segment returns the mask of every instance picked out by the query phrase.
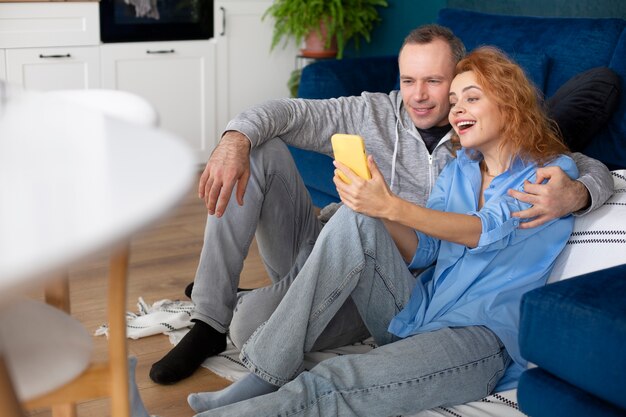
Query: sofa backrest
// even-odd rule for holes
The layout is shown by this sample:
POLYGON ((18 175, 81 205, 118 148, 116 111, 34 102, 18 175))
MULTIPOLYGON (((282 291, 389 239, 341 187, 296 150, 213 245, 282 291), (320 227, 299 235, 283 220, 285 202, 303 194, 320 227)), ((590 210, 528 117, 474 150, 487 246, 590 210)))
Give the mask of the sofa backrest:
MULTIPOLYGON (((482 45, 492 45, 497 46, 519 62, 547 98, 551 97, 562 85, 575 75, 592 68, 602 66, 610 68, 620 76, 622 90, 626 89, 626 21, 622 19, 606 18, 559 18, 512 16, 489 14, 456 9, 443 9, 439 11, 438 23, 451 29, 465 44, 468 51, 482 45)), ((584 150, 584 153, 600 160, 613 169, 626 168, 626 94, 622 94, 618 107, 608 124, 584 150)))
POLYGON ((365 58, 346 58, 339 60, 324 60, 318 61, 304 67, 298 91, 298 97, 309 99, 324 99, 360 95, 363 91, 378 92, 387 92, 398 88, 398 57, 396 55, 365 58))

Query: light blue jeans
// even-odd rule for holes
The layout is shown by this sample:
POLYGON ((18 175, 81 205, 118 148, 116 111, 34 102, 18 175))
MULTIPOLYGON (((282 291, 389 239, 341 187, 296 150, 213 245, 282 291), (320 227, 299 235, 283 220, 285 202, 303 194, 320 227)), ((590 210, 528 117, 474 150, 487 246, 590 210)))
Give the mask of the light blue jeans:
MULTIPOLYGON (((204 242, 194 282, 192 297, 195 307, 192 319, 198 319, 223 332, 230 330, 232 339, 238 347, 242 346, 256 328, 270 317, 309 255, 322 226, 316 215, 309 195, 286 145, 279 139, 275 138, 252 150, 250 160, 251 174, 244 198, 244 206, 239 206, 233 193, 223 218, 208 215, 204 236, 204 242), (241 304, 240 319, 230 325, 238 298, 236 291, 245 258, 255 233, 261 257, 268 273, 275 284, 245 295, 245 304, 241 304)), ((350 299, 318 341, 318 348, 338 347, 368 337, 368 333, 350 299)))
POLYGON ((392 317, 404 307, 415 284, 415 278, 408 270, 393 241, 381 221, 357 214, 344 207, 337 212, 321 232, 313 251, 281 303, 268 321, 257 330, 243 347, 241 358, 249 369, 264 380, 282 387, 276 392, 204 413, 200 416, 387 416, 412 413, 442 405, 453 405, 479 399, 489 394, 503 374, 510 360, 504 346, 493 332, 482 326, 447 328, 417 335, 401 340, 386 331, 392 317), (339 356, 321 363, 308 372, 302 372, 303 357, 346 299, 351 296, 371 333, 380 347, 366 354, 339 356))

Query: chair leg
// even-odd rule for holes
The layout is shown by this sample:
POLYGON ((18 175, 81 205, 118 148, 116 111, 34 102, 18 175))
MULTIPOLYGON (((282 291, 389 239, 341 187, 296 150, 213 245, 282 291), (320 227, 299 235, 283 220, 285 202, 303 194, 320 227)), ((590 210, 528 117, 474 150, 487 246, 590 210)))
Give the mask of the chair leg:
MULTIPOLYGON (((69 277, 66 275, 62 275, 50 281, 46 284, 44 292, 45 302, 50 305, 70 314, 71 310, 69 281, 69 277)), ((52 417, 77 417, 77 407, 75 403, 69 403, 65 404, 59 404, 51 406, 51 411, 52 417)))
POLYGON ((55 405, 51 407, 52 417, 78 417, 76 404, 72 403, 65 404, 55 405))
POLYGON ((46 284, 44 292, 45 292, 45 302, 50 305, 70 314, 70 298, 69 279, 67 275, 61 275, 50 281, 46 284))
POLYGON ((129 256, 129 244, 114 252, 111 256, 109 279, 108 309, 109 331, 109 363, 111 379, 111 414, 116 417, 130 417, 129 382, 127 345, 126 336, 126 310, 127 288, 127 275, 129 256))
POLYGON ((0 353, 0 402, 3 416, 12 417, 25 417, 19 402, 10 378, 9 372, 1 352, 0 353))
MULTIPOLYGON (((108 369, 102 369, 99 380, 108 379, 109 387, 107 391, 111 398, 111 415, 117 417, 130 417, 129 378, 126 330, 127 275, 129 256, 129 247, 127 243, 111 255, 108 283, 108 303, 107 301, 109 328, 109 358, 108 369)), ((45 285, 45 299, 47 303, 70 314, 70 304, 69 281, 68 276, 61 276, 45 285)), ((77 417, 77 409, 74 403, 52 405, 52 417, 77 417)), ((3 411, 5 410, 4 404, 12 405, 8 402, 10 392, 5 390, 5 385, 0 368, 0 395, 3 411)), ((11 409, 7 410, 9 417, 23 417, 16 398, 17 407, 12 415, 11 409)), ((5 365, 0 356, 0 365, 5 365)), ((8 387, 12 388, 8 379, 8 387)))

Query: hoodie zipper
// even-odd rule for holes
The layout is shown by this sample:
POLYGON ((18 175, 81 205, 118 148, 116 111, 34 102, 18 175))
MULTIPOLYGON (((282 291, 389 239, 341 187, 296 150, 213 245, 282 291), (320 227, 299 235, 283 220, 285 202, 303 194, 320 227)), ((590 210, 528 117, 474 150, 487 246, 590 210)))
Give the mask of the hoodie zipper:
POLYGON ((433 179, 433 159, 432 154, 429 154, 428 156, 429 170, 429 186, 430 184, 429 191, 429 195, 431 193, 434 186, 433 179))
POLYGON ((448 136, 451 136, 451 132, 450 132, 445 135, 435 147, 432 152, 428 154, 429 172, 429 178, 430 188, 429 193, 431 192, 434 187, 437 178, 438 177, 433 175, 433 168, 434 170, 433 163, 433 156, 436 151, 448 141, 446 140, 442 140, 448 136))

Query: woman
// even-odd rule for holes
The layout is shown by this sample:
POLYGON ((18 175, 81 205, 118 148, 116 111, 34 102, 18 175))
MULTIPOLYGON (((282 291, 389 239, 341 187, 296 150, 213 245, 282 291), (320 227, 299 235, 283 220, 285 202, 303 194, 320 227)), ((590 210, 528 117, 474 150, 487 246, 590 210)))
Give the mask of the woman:
POLYGON ((494 390, 513 388, 526 363, 520 355, 517 342, 519 305, 522 294, 545 283, 554 261, 569 237, 574 222, 570 216, 531 229, 519 229, 519 220, 510 214, 528 207, 507 195, 509 189, 522 189, 526 181, 534 182, 538 166, 557 165, 574 178, 578 175, 573 160, 563 155, 567 150, 538 106, 535 91, 519 67, 494 48, 480 48, 459 62, 450 92, 450 121, 462 146, 457 156, 441 173, 425 209, 394 196, 370 157, 371 180, 362 180, 337 161, 335 166, 353 181, 348 186, 335 175, 335 183, 344 205, 322 231, 309 258, 272 317, 257 330, 242 349, 241 359, 253 373, 220 392, 189 395, 189 403, 201 416, 332 415, 384 416, 411 413, 426 409, 480 399, 494 390), (363 355, 348 355, 326 360, 308 372, 302 372, 303 356, 347 298, 351 296, 379 348, 363 355), (427 267, 417 278, 411 272, 427 267))

